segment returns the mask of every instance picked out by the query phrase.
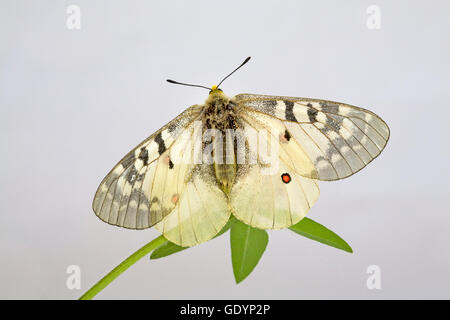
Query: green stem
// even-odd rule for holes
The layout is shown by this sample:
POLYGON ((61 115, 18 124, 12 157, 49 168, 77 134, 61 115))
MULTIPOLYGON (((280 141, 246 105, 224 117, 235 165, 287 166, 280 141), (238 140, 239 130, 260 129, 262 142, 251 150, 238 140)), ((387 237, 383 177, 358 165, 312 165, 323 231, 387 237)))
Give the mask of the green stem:
POLYGON ((131 266, 143 257, 145 256, 165 242, 168 241, 161 235, 145 245, 138 250, 121 263, 100 280, 83 295, 78 300, 89 300, 94 297, 110 283, 131 266))

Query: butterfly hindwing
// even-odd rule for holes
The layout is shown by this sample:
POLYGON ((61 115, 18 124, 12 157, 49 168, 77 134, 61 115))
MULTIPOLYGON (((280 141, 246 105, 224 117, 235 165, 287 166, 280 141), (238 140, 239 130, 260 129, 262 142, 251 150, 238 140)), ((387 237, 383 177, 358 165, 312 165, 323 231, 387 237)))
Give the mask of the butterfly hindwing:
POLYGON ((306 214, 319 197, 319 187, 314 179, 309 179, 297 174, 288 167, 283 161, 280 161, 272 167, 266 165, 259 162, 252 164, 244 164, 238 165, 237 176, 229 196, 230 205, 233 215, 245 223, 254 227, 262 229, 279 229, 288 227, 300 221, 306 214))
MULTIPOLYGON (((245 117, 254 117, 255 112, 280 120, 285 126, 290 135, 302 148, 314 164, 317 174, 316 180, 336 180, 345 178, 357 172, 377 157, 384 148, 389 138, 389 128, 383 120, 373 113, 364 109, 336 102, 315 99, 269 96, 246 94, 241 94, 234 97, 241 108, 240 113, 245 117)), ((298 170, 297 173, 306 177, 312 176, 298 170)))
POLYGON ((215 236, 228 221, 230 214, 227 198, 220 188, 215 177, 214 170, 212 165, 196 163, 196 143, 195 130, 191 126, 178 138, 171 151, 172 153, 170 157, 176 167, 186 168, 186 173, 180 170, 179 175, 168 176, 157 183, 164 185, 163 203, 171 204, 172 212, 155 225, 156 229, 163 233, 166 239, 178 245, 185 247, 193 246, 206 241, 215 236))
POLYGON ((219 187, 215 178, 212 165, 200 164, 194 167, 185 185, 185 189, 178 200, 180 204, 175 207, 174 211, 155 226, 155 228, 162 232, 168 240, 180 246, 187 247, 195 245, 206 241, 212 238, 219 232, 229 219, 230 213, 227 197, 219 187))

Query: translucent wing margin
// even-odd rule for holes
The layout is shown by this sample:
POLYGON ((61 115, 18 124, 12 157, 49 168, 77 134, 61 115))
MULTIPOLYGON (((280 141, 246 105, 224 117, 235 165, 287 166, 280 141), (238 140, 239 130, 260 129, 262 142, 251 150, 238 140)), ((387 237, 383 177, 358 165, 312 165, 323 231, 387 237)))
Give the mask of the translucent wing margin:
POLYGON ((298 143, 311 160, 316 170, 316 174, 308 174, 301 170, 296 170, 297 173, 305 177, 328 181, 342 179, 352 175, 364 167, 380 154, 386 145, 390 134, 387 124, 375 114, 370 111, 357 107, 337 102, 316 99, 246 94, 241 94, 233 97, 240 107, 240 116, 255 119, 261 124, 261 119, 270 117, 279 119, 287 130, 288 136, 298 143))

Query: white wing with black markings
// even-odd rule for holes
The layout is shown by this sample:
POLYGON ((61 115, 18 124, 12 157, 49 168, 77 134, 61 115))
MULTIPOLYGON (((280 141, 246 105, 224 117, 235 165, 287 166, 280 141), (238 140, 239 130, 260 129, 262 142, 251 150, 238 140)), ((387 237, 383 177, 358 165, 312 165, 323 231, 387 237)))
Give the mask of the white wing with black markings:
MULTIPOLYGON (((389 138, 389 129, 385 122, 373 112, 357 107, 346 104, 324 100, 247 94, 239 94, 235 98, 240 108, 239 114, 250 122, 255 121, 264 125, 270 130, 271 123, 275 123, 286 130, 287 134, 298 147, 291 147, 298 153, 300 149, 307 154, 315 169, 307 173, 304 168, 295 172, 306 177, 321 180, 336 180, 345 178, 359 171, 379 155, 386 145, 389 138), (281 125, 275 120, 270 119, 276 119, 280 121, 281 125)), ((294 150, 288 154, 293 155, 294 150)), ((290 157, 296 160, 296 156, 290 157)))

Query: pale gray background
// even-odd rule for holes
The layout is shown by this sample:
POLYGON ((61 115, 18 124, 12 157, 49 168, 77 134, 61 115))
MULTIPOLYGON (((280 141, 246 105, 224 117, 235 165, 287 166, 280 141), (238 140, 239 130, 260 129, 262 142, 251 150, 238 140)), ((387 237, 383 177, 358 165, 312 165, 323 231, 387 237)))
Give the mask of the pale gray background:
POLYGON ((309 216, 334 230, 350 243, 355 251, 353 255, 316 243, 286 230, 270 232, 268 249, 253 274, 241 284, 235 285, 231 267, 228 235, 165 259, 150 262, 147 258, 140 261, 100 294, 98 298, 192 299, 203 298, 235 299, 396 298, 450 298, 449 132, 450 70, 449 55, 450 4, 446 1, 135 1, 1 1, 0 6, 0 272, 0 298, 51 298, 74 299, 133 251, 158 235, 157 230, 133 231, 111 226, 100 221, 92 212, 91 201, 102 178, 122 156, 139 142, 192 104, 203 102, 208 92, 201 89, 174 86, 164 82, 167 77, 211 86, 249 55, 254 57, 245 68, 224 83, 223 88, 228 95, 246 92, 279 95, 303 96, 342 101, 370 109, 382 117, 391 127, 391 139, 382 155, 357 175, 340 182, 321 183, 321 197, 309 216), (372 264, 380 265, 382 272, 382 290, 369 291, 366 287, 366 267, 372 264), (66 289, 66 267, 72 264, 80 265, 82 272, 82 291, 66 289), (75 3, 81 7, 82 29, 70 31, 66 27, 66 6, 75 3), (368 30, 366 9, 372 3, 381 7, 381 30, 368 30))

